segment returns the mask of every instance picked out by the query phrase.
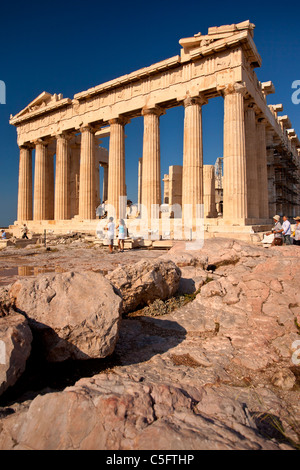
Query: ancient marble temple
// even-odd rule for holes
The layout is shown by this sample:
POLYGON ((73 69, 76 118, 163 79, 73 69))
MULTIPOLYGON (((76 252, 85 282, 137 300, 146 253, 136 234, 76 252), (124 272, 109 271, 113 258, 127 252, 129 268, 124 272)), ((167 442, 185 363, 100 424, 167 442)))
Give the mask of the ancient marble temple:
MULTIPOLYGON (((18 215, 14 227, 20 227, 25 221, 36 233, 48 228, 58 232, 69 230, 92 231, 99 222, 96 217, 96 209, 100 202, 100 195, 116 218, 126 217, 125 150, 125 129, 135 117, 142 116, 144 122, 143 155, 136 158, 139 169, 138 212, 126 222, 137 228, 137 219, 144 220, 149 229, 153 220, 159 223, 167 217, 173 222, 180 215, 183 225, 194 231, 195 221, 200 217, 211 231, 249 230, 269 224, 274 214, 285 212, 291 217, 299 212, 300 143, 288 117, 277 113, 284 111, 282 104, 267 105, 266 96, 275 92, 272 81, 260 83, 254 71, 262 62, 253 40, 254 25, 247 21, 237 24, 209 28, 206 35, 198 34, 180 40, 181 50, 178 55, 76 94, 72 99, 44 92, 15 116, 11 116, 10 123, 17 128, 18 145, 20 150, 19 171, 18 215), (215 204, 214 167, 203 165, 202 124, 202 108, 209 105, 210 100, 220 96, 224 99, 223 188, 223 214, 218 216, 215 204), (176 105, 184 107, 184 136, 182 166, 170 167, 170 173, 163 178, 160 167, 160 116, 176 105), (109 136, 109 151, 102 148, 99 143, 104 136, 109 136), (104 168, 103 188, 99 188, 99 166, 104 168), (160 209, 162 202, 169 204, 170 210, 165 213, 160 209), (165 182, 164 195, 160 194, 162 178, 165 182), (173 204, 181 210, 174 217, 173 204)), ((175 237, 170 224, 170 235, 175 237)))

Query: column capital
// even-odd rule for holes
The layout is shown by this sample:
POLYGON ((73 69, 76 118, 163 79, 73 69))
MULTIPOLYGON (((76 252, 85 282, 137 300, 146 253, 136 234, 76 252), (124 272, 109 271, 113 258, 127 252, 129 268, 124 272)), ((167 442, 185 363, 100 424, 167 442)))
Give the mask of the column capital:
POLYGON ((219 90, 224 97, 228 95, 236 94, 240 94, 243 96, 245 96, 247 91, 247 89, 245 85, 242 83, 235 82, 228 84, 223 87, 219 87, 221 88, 219 90))
POLYGON ((183 102, 184 107, 192 106, 193 105, 198 105, 202 106, 208 103, 207 97, 206 99, 204 95, 198 94, 200 95, 195 96, 191 96, 187 95, 183 102))
POLYGON ((33 143, 35 146, 39 145, 48 146, 51 141, 51 139, 49 138, 39 138, 35 140, 34 139, 33 143))
POLYGON ((142 113, 141 111, 142 116, 149 115, 153 114, 158 116, 162 115, 166 113, 165 109, 164 109, 159 106, 155 105, 153 106, 146 106, 143 108, 142 109, 142 113))
POLYGON ((130 119, 124 116, 119 116, 118 118, 114 118, 108 121, 109 123, 109 125, 118 124, 124 126, 129 123, 130 123, 130 119))
POLYGON ((21 149, 28 150, 32 150, 34 147, 34 143, 32 142, 27 142, 29 143, 24 143, 20 145, 19 146, 20 151, 21 149))
POLYGON ((57 139, 56 140, 62 139, 68 141, 70 141, 74 136, 74 132, 64 131, 61 132, 56 134, 53 136, 57 139))
POLYGON ((250 99, 246 99, 244 103, 245 108, 244 108, 245 110, 252 109, 257 113, 259 113, 260 112, 258 107, 256 103, 253 98, 248 98, 250 99))
POLYGON ((78 129, 81 133, 88 132, 94 134, 96 133, 98 129, 90 124, 83 124, 81 125, 80 125, 78 129))

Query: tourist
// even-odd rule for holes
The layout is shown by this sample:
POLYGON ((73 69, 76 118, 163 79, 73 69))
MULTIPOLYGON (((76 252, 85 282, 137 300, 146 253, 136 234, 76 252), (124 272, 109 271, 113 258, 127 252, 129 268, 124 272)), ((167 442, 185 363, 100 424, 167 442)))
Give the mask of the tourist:
POLYGON ((296 221, 296 225, 295 230, 293 234, 293 244, 296 245, 300 246, 300 216, 299 218, 298 216, 293 219, 296 221))
POLYGON ((291 245, 292 244, 291 239, 291 225, 287 217, 287 216, 284 215, 283 218, 282 230, 283 229, 284 244, 289 245, 291 245))
POLYGON ((6 234, 5 230, 2 229, 1 232, 1 237, 3 240, 6 239, 6 234))
POLYGON ((269 235, 274 234, 274 239, 272 243, 273 246, 281 246, 283 243, 283 230, 282 226, 280 222, 280 217, 279 215, 275 215, 273 218, 274 223, 274 227, 273 227, 271 232, 270 232, 265 235, 269 235))
POLYGON ((113 253, 113 248, 115 229, 115 225, 113 221, 114 220, 113 217, 110 217, 109 219, 109 223, 108 223, 106 228, 105 228, 107 231, 107 235, 109 247, 109 252, 112 253, 113 253))
POLYGON ((26 225, 25 223, 22 229, 22 239, 28 239, 28 235, 27 237, 28 231, 28 227, 26 225))
POLYGON ((124 251, 124 241, 126 237, 126 228, 125 223, 123 219, 120 219, 119 222, 119 226, 118 224, 117 228, 119 231, 118 237, 118 241, 119 251, 122 252, 124 251))

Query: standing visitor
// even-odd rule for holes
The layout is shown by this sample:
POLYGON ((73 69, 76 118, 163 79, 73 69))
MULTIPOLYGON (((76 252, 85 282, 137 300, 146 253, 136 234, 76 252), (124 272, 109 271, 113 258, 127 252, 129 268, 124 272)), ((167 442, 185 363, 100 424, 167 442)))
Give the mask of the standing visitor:
POLYGON ((287 217, 288 216, 283 216, 283 222, 282 226, 283 230, 284 244, 289 245, 291 245, 292 244, 291 239, 291 225, 287 217))
POLYGON ((114 220, 113 217, 109 217, 109 222, 106 227, 108 240, 109 250, 110 253, 113 253, 113 246, 115 229, 115 225, 113 221, 114 220))
POLYGON ((25 223, 22 229, 22 239, 28 239, 28 235, 27 237, 28 231, 28 227, 26 225, 25 223))
POLYGON ((300 217, 296 216, 294 220, 296 221, 296 225, 295 230, 293 236, 293 244, 299 246, 300 246, 300 217))
POLYGON ((3 240, 6 239, 6 234, 5 230, 2 229, 1 232, 1 237, 3 240))
POLYGON ((118 231, 119 229, 118 241, 119 251, 122 252, 124 251, 124 241, 126 237, 125 232, 126 232, 126 228, 125 223, 123 219, 121 219, 119 220, 119 224, 117 227, 118 231))
POLYGON ((283 230, 282 226, 280 222, 280 217, 279 215, 275 215, 273 218, 274 223, 274 227, 273 227, 271 232, 270 232, 265 235, 271 235, 273 232, 274 236, 274 239, 271 245, 274 246, 281 246, 283 243, 283 236, 282 234, 283 230))

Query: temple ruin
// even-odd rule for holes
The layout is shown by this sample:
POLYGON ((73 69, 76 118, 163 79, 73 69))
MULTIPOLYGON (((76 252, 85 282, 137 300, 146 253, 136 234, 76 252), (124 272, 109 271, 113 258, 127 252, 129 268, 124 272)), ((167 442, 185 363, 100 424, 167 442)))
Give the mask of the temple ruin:
POLYGON ((181 48, 180 54, 165 60, 76 94, 70 99, 58 94, 42 93, 24 109, 9 120, 17 129, 17 139, 20 150, 18 204, 17 220, 12 228, 16 232, 25 222, 32 231, 42 233, 46 228, 58 233, 77 231, 94 233, 100 222, 95 210, 105 200, 108 215, 125 218, 131 236, 135 236, 139 220, 145 224, 146 232, 150 232, 154 222, 160 238, 194 238, 196 221, 201 219, 208 236, 233 233, 248 234, 265 230, 270 225, 274 214, 299 215, 300 193, 300 142, 288 116, 278 114, 283 111, 283 104, 267 105, 266 96, 275 92, 273 82, 259 82, 254 69, 261 66, 262 61, 253 40, 254 25, 247 21, 241 23, 209 28, 206 36, 199 33, 179 41, 181 48), (170 165, 169 174, 161 175, 160 158, 160 116, 175 106, 184 106, 184 137, 182 165, 170 165), (144 119, 143 156, 137 155, 139 180, 136 212, 128 212, 125 177, 125 128, 135 118, 140 116, 144 119), (224 98, 224 129, 223 156, 216 155, 217 165, 203 165, 202 106, 209 106, 209 101, 220 96, 224 98), (101 147, 101 138, 109 135, 109 152, 101 147), (174 222, 182 219, 182 235, 174 232, 174 222), (103 188, 99 188, 99 164, 104 168, 103 188), (169 229, 164 229, 163 224, 167 220, 169 229))

